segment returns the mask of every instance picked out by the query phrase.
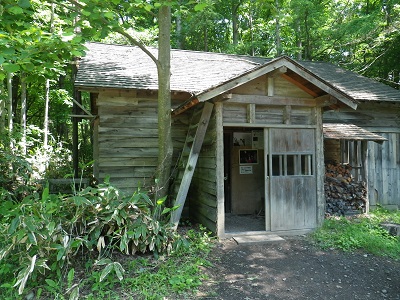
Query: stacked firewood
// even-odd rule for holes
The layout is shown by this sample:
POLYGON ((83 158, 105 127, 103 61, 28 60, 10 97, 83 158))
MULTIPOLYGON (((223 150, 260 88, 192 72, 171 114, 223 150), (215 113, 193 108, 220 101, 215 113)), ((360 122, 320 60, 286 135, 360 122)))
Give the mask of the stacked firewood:
POLYGON ((352 167, 350 165, 342 164, 335 162, 326 163, 325 188, 326 210, 326 215, 330 216, 333 215, 348 215, 365 212, 367 200, 367 193, 364 182, 358 182, 354 181, 351 172, 352 167))

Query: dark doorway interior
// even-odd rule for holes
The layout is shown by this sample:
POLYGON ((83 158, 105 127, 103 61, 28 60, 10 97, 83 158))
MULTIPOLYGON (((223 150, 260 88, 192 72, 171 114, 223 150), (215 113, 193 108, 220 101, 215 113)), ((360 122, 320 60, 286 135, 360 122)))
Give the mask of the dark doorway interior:
POLYGON ((256 231, 265 231, 264 187, 264 155, 263 146, 260 146, 260 141, 254 142, 257 139, 263 136, 263 131, 258 129, 244 128, 230 128, 224 130, 224 175, 225 179, 224 183, 225 201, 225 233, 256 231))

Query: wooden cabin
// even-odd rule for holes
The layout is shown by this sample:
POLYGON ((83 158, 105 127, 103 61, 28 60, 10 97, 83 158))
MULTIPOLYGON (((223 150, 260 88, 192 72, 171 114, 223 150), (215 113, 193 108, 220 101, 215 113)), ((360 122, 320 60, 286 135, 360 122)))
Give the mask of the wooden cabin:
MULTIPOLYGON (((400 92, 377 82, 369 89, 363 99, 357 96, 358 88, 355 83, 370 80, 326 63, 294 61, 286 56, 274 59, 179 50, 171 50, 171 87, 173 123, 174 163, 171 199, 185 203, 190 217, 202 223, 221 237, 237 234, 266 233, 302 233, 316 228, 324 219, 324 152, 323 119, 333 123, 349 121, 338 117, 342 112, 357 118, 357 105, 376 101, 379 96, 383 102, 389 90, 396 105, 400 103, 400 92)), ((80 62, 75 84, 77 90, 90 92, 92 101, 91 113, 96 116, 93 123, 95 174, 100 180, 109 175, 114 185, 127 192, 133 192, 138 186, 149 187, 153 186, 157 160, 157 70, 152 60, 136 47, 90 43, 86 55, 80 62)), ((371 145, 375 155, 381 150, 371 145)), ((400 170, 397 156, 397 173, 400 170)), ((372 182, 380 174, 374 174, 372 182)), ((399 181, 390 184, 399 186, 399 181)), ((150 49, 155 55, 157 49, 150 49)))

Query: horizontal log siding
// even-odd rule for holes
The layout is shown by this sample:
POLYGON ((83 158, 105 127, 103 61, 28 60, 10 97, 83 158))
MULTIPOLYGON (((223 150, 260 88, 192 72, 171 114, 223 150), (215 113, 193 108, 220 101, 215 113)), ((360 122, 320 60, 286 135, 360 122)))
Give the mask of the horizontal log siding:
MULTIPOLYGON (((140 98, 136 97, 134 93, 129 93, 123 97, 119 97, 117 92, 106 92, 99 93, 97 102, 99 119, 98 126, 98 160, 96 163, 98 167, 99 179, 102 181, 105 177, 110 176, 111 183, 123 191, 131 193, 135 191, 139 186, 147 189, 154 185, 154 177, 158 162, 158 143, 157 110, 158 104, 157 99, 153 96, 144 97, 141 94, 140 98)), ((173 120, 173 126, 172 137, 175 149, 181 147, 186 135, 187 121, 183 115, 182 117, 173 120)), ((175 159, 178 151, 174 151, 175 159)), ((173 101, 175 105, 177 101, 173 101)))
POLYGON ((217 212, 217 203, 216 196, 217 192, 216 179, 216 174, 215 170, 216 166, 216 121, 215 110, 210 119, 206 135, 201 150, 196 168, 190 188, 188 196, 190 203, 190 216, 196 221, 208 227, 211 231, 216 232, 217 212))
MULTIPOLYGON (((260 105, 255 105, 255 124, 285 124, 285 106, 260 105)), ((235 123, 239 124, 248 122, 247 115, 247 104, 235 103, 230 103, 228 101, 223 104, 223 123, 235 123)), ((289 113, 288 120, 288 124, 299 125, 313 125, 313 109, 310 107, 302 107, 292 106, 289 113)))
POLYGON ((400 104, 388 103, 361 103, 356 111, 349 109, 341 109, 337 111, 329 111, 324 114, 324 123, 351 123, 381 135, 387 139, 383 144, 379 144, 372 142, 368 142, 368 153, 369 195, 370 205, 374 205, 379 204, 387 206, 396 206, 400 207, 400 104))

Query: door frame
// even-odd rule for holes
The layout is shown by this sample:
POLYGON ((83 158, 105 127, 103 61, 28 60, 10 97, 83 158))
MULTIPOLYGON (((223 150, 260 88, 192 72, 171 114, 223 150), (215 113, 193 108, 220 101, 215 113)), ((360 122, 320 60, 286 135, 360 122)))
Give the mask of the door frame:
MULTIPOLYGON (((315 220, 315 224, 314 228, 318 225, 319 221, 318 217, 319 213, 320 200, 318 196, 318 187, 320 183, 321 171, 318 161, 321 159, 318 145, 318 141, 320 130, 315 126, 307 126, 302 125, 298 126, 266 126, 264 125, 258 126, 254 124, 256 126, 223 126, 222 129, 223 136, 227 132, 242 128, 249 131, 254 130, 263 130, 264 136, 264 190, 265 200, 264 204, 265 212, 265 231, 260 231, 260 232, 271 233, 275 233, 286 232, 284 233, 294 232, 299 233, 308 232, 313 228, 305 229, 301 228, 297 229, 280 230, 276 231, 270 231, 273 227, 271 223, 272 222, 271 213, 271 186, 270 175, 272 171, 271 166, 272 161, 271 150, 271 144, 269 141, 271 129, 310 129, 314 130, 316 140, 314 141, 313 166, 313 176, 315 179, 315 186, 316 190, 314 191, 316 195, 315 206, 316 213, 315 220)), ((228 236, 230 235, 225 233, 225 194, 224 199, 217 209, 222 209, 223 213, 222 218, 218 219, 224 222, 220 227, 222 235, 219 236, 228 236)), ((249 234, 250 232, 243 231, 242 235, 249 234)), ((223 181, 223 188, 225 189, 226 180, 223 181)), ((225 139, 223 139, 221 144, 225 147, 224 143, 225 139)), ((219 152, 225 154, 225 150, 219 152)), ((225 162, 225 158, 222 158, 222 162, 225 162)))

